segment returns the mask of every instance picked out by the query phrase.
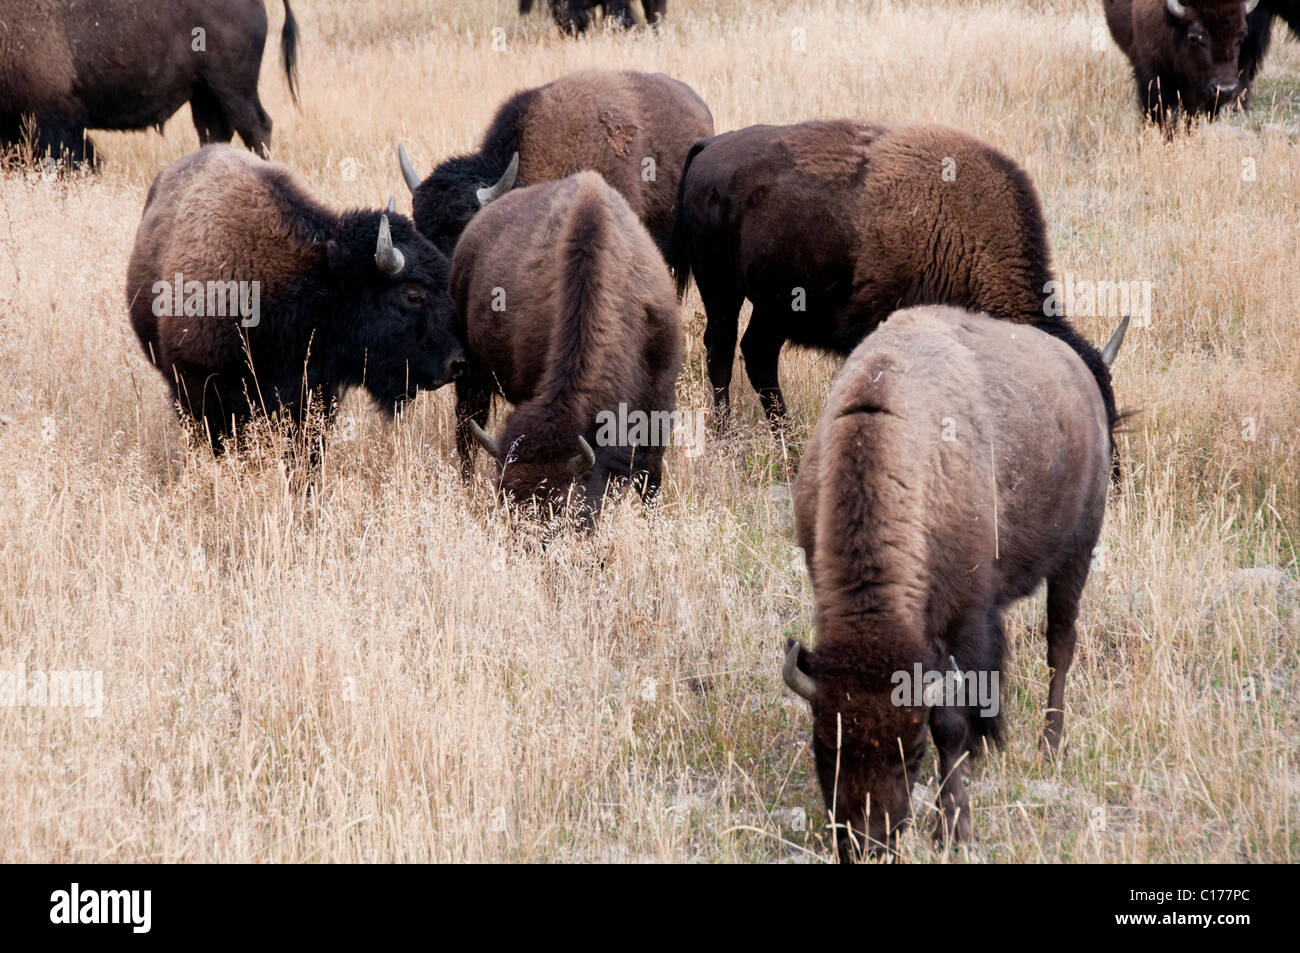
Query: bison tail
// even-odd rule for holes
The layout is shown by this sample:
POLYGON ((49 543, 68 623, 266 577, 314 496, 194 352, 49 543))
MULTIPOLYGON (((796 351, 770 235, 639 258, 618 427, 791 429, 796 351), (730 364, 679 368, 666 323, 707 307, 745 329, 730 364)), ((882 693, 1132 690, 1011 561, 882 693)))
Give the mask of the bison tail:
POLYGON ((674 278, 678 300, 684 296, 691 272, 691 262, 689 250, 689 226, 685 200, 688 176, 692 164, 695 158, 711 140, 702 138, 692 146, 685 160, 680 176, 673 229, 668 256, 668 264, 674 278))
POLYGON ((283 0, 285 19, 281 37, 281 50, 286 79, 292 99, 296 107, 301 108, 298 89, 298 61, 297 57, 298 29, 297 24, 291 9, 289 0, 283 0))
POLYGON ((602 315, 606 310, 606 283, 603 271, 609 264, 609 245, 614 238, 603 180, 590 173, 579 176, 576 194, 556 247, 556 259, 558 317, 553 333, 549 378, 540 389, 550 404, 564 405, 585 391, 597 370, 593 363, 604 350, 601 345, 602 315))

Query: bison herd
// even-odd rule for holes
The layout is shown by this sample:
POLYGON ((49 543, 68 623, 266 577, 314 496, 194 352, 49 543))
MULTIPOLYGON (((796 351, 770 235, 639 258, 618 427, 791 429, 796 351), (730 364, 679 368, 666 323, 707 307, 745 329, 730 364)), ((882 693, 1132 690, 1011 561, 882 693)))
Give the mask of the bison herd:
MULTIPOLYGON (((939 839, 969 841, 968 761, 1002 733, 997 716, 936 691, 898 699, 894 677, 915 667, 949 683, 1000 670, 1006 647, 1000 613, 1046 580, 1049 688, 1043 750, 1056 753, 1064 735, 1064 683, 1074 653, 1076 616, 1117 463, 1112 435, 1119 416, 1109 374, 1128 320, 1100 351, 1043 304, 1053 274, 1042 211, 1032 181, 1013 159, 965 132, 934 125, 835 120, 714 132, 711 111, 689 86, 660 74, 586 70, 514 95, 495 112, 477 152, 445 159, 422 179, 402 145, 397 160, 412 194, 413 219, 387 209, 340 211, 322 205, 293 170, 227 145, 209 144, 160 171, 149 190, 126 277, 130 319, 145 353, 219 453, 259 414, 300 421, 313 405, 330 412, 345 389, 362 386, 389 413, 421 392, 455 383, 457 450, 468 481, 480 446, 491 458, 495 488, 527 509, 567 513, 590 528, 608 491, 624 484, 649 501, 662 483, 665 440, 598 431, 602 411, 672 415, 684 348, 679 303, 693 277, 705 309, 704 342, 718 428, 727 428, 741 304, 754 306, 740 345, 749 379, 779 436, 786 420, 777 359, 786 341, 847 356, 804 452, 795 487, 795 529, 813 586, 817 647, 786 646, 783 680, 812 706, 815 766, 842 858, 891 849, 910 816, 911 788, 929 737, 939 753, 939 839), (494 394, 513 408, 493 435, 487 425, 494 394)), ((38 150, 74 161, 91 159, 86 127, 125 128, 160 123, 188 98, 203 144, 240 137, 259 154, 270 147, 270 122, 256 100, 256 75, 267 24, 260 0, 187 0, 151 17, 147 29, 160 36, 196 21, 230 40, 198 71, 179 54, 145 70, 134 54, 104 60, 95 44, 117 43, 130 54, 134 3, 0 2, 30 43, 0 34, 0 89, 10 93, 0 132, 11 142, 28 115, 38 150), (105 37, 87 29, 92 6, 118 21, 105 37)), ((1274 16, 1297 25, 1295 5, 1281 0, 1105 0, 1107 22, 1134 66, 1142 105, 1158 123, 1247 101, 1274 16)), ((557 23, 577 32, 589 24, 593 2, 549 2, 557 23)), ((285 0, 284 61, 292 84, 295 24, 285 0)), ((628 18, 628 3, 604 2, 606 16, 628 18)), ((666 4, 645 2, 647 19, 658 23, 666 4)))

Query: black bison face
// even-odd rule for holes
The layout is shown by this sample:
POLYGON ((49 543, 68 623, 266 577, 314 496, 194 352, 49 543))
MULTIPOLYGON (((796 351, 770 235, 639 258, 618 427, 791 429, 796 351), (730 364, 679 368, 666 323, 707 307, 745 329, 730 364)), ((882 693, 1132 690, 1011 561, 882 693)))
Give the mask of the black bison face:
POLYGON ((863 676, 824 663, 815 653, 792 641, 788 645, 784 677, 788 686, 811 703, 813 718, 813 751, 817 773, 827 811, 834 821, 838 857, 847 863, 867 855, 878 855, 895 850, 898 833, 911 821, 911 789, 926 749, 929 710, 924 707, 900 706, 893 704, 887 675, 879 679, 886 687, 878 691, 865 691, 863 676))
POLYGON ((1173 56, 1184 79, 1184 107, 1190 111, 1214 112, 1236 101, 1244 90, 1239 76, 1238 61, 1243 40, 1246 34, 1246 16, 1259 1, 1194 4, 1192 0, 1166 0, 1166 21, 1172 30, 1173 56))
POLYGON ((395 214, 356 212, 343 216, 327 250, 329 270, 341 297, 340 320, 348 325, 342 338, 352 347, 348 360, 362 362, 364 386, 390 413, 421 390, 433 390, 449 382, 464 366, 464 352, 454 331, 455 309, 448 293, 449 261, 404 218, 395 214))
POLYGON ((489 171, 485 160, 478 156, 459 157, 440 164, 423 184, 418 182, 403 149, 399 151, 399 160, 404 176, 412 190, 413 213, 416 226, 445 256, 451 256, 461 235, 471 220, 485 205, 509 191, 517 183, 518 155, 514 154, 504 172, 498 176, 489 171))

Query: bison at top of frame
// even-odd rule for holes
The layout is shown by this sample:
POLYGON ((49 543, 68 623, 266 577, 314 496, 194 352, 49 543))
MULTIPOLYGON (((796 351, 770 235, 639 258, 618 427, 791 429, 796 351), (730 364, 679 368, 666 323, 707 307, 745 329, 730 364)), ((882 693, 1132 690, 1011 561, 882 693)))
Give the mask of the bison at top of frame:
POLYGON ((454 309, 447 290, 449 263, 390 203, 388 211, 356 210, 338 213, 317 202, 292 170, 227 145, 212 145, 176 161, 159 173, 150 189, 128 269, 127 296, 131 320, 145 354, 162 371, 183 411, 204 424, 215 451, 255 413, 286 412, 298 423, 312 401, 329 411, 345 388, 362 385, 389 414, 421 390, 433 390, 450 381, 462 364, 462 349, 454 329, 454 309))
POLYGON ((624 198, 595 173, 588 172, 515 191, 487 207, 467 228, 454 254, 450 287, 463 321, 469 368, 457 381, 458 446, 467 475, 472 471, 472 437, 492 455, 499 484, 522 504, 538 503, 579 514, 590 524, 611 481, 633 481, 636 490, 649 499, 658 488, 675 402, 675 382, 683 358, 680 324, 671 278, 655 246, 624 198), (516 406, 495 438, 484 430, 494 391, 516 406), (601 415, 637 416, 645 426, 619 429, 598 426, 601 415))
POLYGON ((881 320, 898 308, 923 304, 948 304, 1047 329, 1066 337, 1094 372, 1106 406, 1114 415, 1109 376, 1095 350, 1047 307, 1052 263, 1037 193, 1027 174, 1011 159, 966 132, 930 124, 884 124, 845 120, 808 122, 790 126, 755 126, 719 135, 693 145, 682 174, 672 264, 681 293, 693 274, 706 312, 705 348, 719 426, 727 421, 740 307, 747 297, 754 308, 740 346, 749 379, 774 425, 785 420, 785 404, 778 378, 778 358, 785 341, 847 355, 881 320))
MULTIPOLYGON (((563 32, 576 35, 584 32, 595 23, 595 7, 603 7, 604 19, 628 29, 635 26, 636 21, 632 11, 632 0, 544 0, 549 8, 553 19, 563 32)), ((666 16, 668 0, 641 0, 646 24, 657 28, 666 16)), ((533 0, 519 0, 519 14, 525 15, 532 11, 533 0)))
POLYGON ((442 161, 422 183, 402 148, 398 148, 402 172, 413 196, 414 218, 418 228, 449 256, 463 230, 482 206, 513 188, 562 178, 586 170, 596 171, 622 195, 664 253, 669 254, 680 173, 688 151, 697 139, 713 134, 713 118, 707 106, 689 86, 663 74, 593 70, 583 70, 514 95, 498 109, 477 152, 442 161))
MULTIPOLYGON (((1139 104, 1148 118, 1162 127, 1168 135, 1198 115, 1215 116, 1234 105, 1249 109, 1251 86, 1266 49, 1275 13, 1283 6, 1276 1, 1267 9, 1256 9, 1261 0, 1105 0, 1105 14, 1112 37, 1132 64, 1139 104)), ((1294 9, 1280 11, 1285 15, 1295 15, 1294 9)))
MULTIPOLYGON (((36 156, 94 165, 97 159, 86 129, 135 130, 161 126, 188 101, 201 144, 229 142, 237 131, 247 146, 265 157, 270 147, 272 122, 258 99, 258 80, 268 20, 262 0, 176 0, 166 3, 143 3, 133 0, 0 0, 0 149, 28 143, 36 156)), ((285 20, 280 41, 290 94, 297 103, 296 58, 297 28, 288 0, 284 0, 285 20)))
MULTIPOLYGON (((937 748, 942 813, 934 837, 946 842, 971 838, 968 764, 985 739, 1000 739, 998 679, 1006 647, 1000 611, 1047 580, 1047 642, 1051 679, 1043 746, 1055 753, 1062 739, 1065 678, 1074 653, 1076 616, 1103 518, 1111 466, 1111 419, 1093 374, 1070 346, 1037 329, 947 307, 927 307, 895 312, 854 350, 832 388, 795 481, 795 521, 815 595, 816 649, 788 642, 783 680, 812 706, 815 767, 843 860, 895 849, 898 832, 911 820, 911 794, 929 734, 937 748)), ((1106 361, 1115 359, 1125 323, 1102 352, 1106 361)))

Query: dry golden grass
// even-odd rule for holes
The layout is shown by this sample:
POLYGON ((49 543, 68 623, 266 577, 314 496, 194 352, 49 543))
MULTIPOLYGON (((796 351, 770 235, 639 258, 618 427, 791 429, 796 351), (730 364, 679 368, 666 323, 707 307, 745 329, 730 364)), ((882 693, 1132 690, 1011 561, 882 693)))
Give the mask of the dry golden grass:
MULTIPOLYGON (((742 374, 734 388, 739 430, 695 459, 670 451, 663 505, 648 517, 624 503, 586 540, 563 535, 550 545, 455 477, 448 392, 421 398, 391 426, 353 395, 312 494, 269 453, 221 459, 186 443, 158 374, 143 359, 127 323, 122 286, 134 230, 152 174, 197 144, 186 109, 157 134, 96 134, 107 165, 99 177, 52 181, 16 172, 0 178, 0 412, 12 420, 0 428, 0 669, 102 669, 106 701, 99 719, 70 708, 0 708, 0 861, 778 860, 828 857, 803 705, 781 686, 783 636, 810 639, 810 592, 793 548, 789 460, 769 440, 742 374)), ((664 31, 562 40, 542 15, 519 21, 512 0, 320 0, 301 4, 304 112, 292 110, 273 52, 263 64, 262 95, 275 120, 275 157, 300 169, 321 197, 341 207, 407 199, 391 150, 400 136, 421 168, 473 144, 499 101, 513 91, 588 65, 663 70, 695 86, 714 109, 718 129, 823 116, 936 120, 972 130, 1021 160, 1040 187, 1059 271, 1086 278, 1153 282, 1152 326, 1131 333, 1115 375, 1120 403, 1140 410, 1121 441, 1129 478, 1113 496, 1067 692, 1068 756, 1050 765, 1034 752, 1046 691, 1041 598, 1009 614, 1012 657, 1003 684, 1010 743, 974 769, 975 859, 991 861, 1295 861, 1300 858, 1296 545, 1300 513, 1300 363, 1297 358, 1300 45, 1279 40, 1256 92, 1256 109, 1169 144, 1139 124, 1126 61, 1107 38, 1094 49, 1101 3, 674 1, 664 31), (504 29, 505 52, 491 50, 494 26, 504 29)), ((782 365, 800 439, 814 422, 837 362, 790 351, 782 365)), ((688 410, 708 406, 695 292, 685 303, 689 342, 679 401, 688 410)), ((966 860, 933 852, 920 832, 903 839, 904 861, 966 860)), ((1115 323, 1108 315, 1076 322, 1095 340, 1115 323)))

